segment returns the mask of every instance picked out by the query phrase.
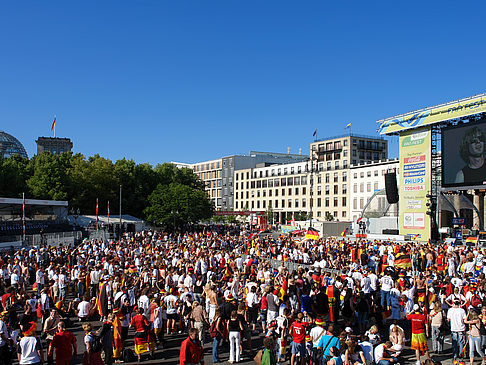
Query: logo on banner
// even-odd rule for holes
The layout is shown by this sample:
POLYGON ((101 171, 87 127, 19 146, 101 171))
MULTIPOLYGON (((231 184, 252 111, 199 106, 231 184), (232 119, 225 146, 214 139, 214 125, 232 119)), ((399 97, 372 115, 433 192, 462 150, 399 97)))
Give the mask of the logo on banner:
POLYGON ((421 162, 423 163, 419 163, 407 165, 404 166, 404 170, 407 171, 407 170, 424 169, 425 167, 425 162, 421 162))

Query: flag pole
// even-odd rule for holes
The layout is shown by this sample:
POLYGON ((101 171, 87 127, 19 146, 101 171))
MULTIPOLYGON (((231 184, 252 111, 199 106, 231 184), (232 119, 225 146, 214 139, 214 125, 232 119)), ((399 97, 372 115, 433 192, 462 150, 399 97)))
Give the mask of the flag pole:
POLYGON ((22 212, 23 210, 22 219, 23 237, 23 241, 25 241, 25 193, 23 193, 22 204, 22 212))

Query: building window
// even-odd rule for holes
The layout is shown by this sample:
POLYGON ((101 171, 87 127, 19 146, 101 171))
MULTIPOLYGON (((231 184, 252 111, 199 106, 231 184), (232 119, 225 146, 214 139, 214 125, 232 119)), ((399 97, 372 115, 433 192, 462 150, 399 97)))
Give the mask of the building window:
POLYGON ((303 187, 302 190, 302 194, 305 195, 306 193, 306 187, 303 187))
POLYGON ((338 199, 336 196, 333 200, 333 206, 336 207, 338 206, 338 199))
POLYGON ((330 200, 327 196, 325 199, 325 206, 328 207, 329 207, 329 204, 330 200))
POLYGON ((303 198, 302 201, 302 207, 305 208, 306 206, 306 198, 303 198))
POLYGON ((339 161, 335 161, 335 169, 339 169, 340 163, 339 165, 339 161))
POLYGON ((330 181, 330 175, 331 174, 327 173, 325 175, 325 183, 329 183, 330 181))
POLYGON ((348 185, 344 184, 342 186, 342 194, 347 194, 347 186, 348 185))
POLYGON ((321 186, 319 186, 321 185, 317 186, 317 195, 321 195, 321 186))
POLYGON ((320 208, 321 206, 321 198, 318 198, 317 201, 317 207, 320 208))
POLYGON ((278 208, 278 200, 275 200, 275 208, 278 208))
POLYGON ((357 198, 354 198, 353 201, 353 209, 356 210, 357 208, 357 198))
POLYGON ((342 181, 345 182, 347 181, 347 172, 343 172, 342 177, 342 181))
POLYGON ((295 203, 294 207, 297 208, 299 207, 299 203, 298 199, 295 199, 295 203))
POLYGON ((327 185, 325 187, 325 194, 328 195, 329 195, 330 191, 330 187, 331 186, 327 185))
POLYGON ((346 197, 342 197, 342 207, 346 207, 347 202, 347 198, 346 197))
POLYGON ((378 176, 378 170, 374 170, 374 175, 375 177, 378 176))
POLYGON ((288 208, 291 208, 292 206, 292 200, 290 199, 288 199, 288 208))
POLYGON ((360 198, 360 209, 362 210, 364 207, 364 198, 360 198))
POLYGON ((301 179, 301 183, 302 185, 306 185, 307 183, 307 178, 306 176, 302 176, 301 179))
POLYGON ((364 191, 364 183, 360 183, 360 192, 363 193, 364 191))
POLYGON ((334 174, 334 182, 338 182, 338 174, 336 171, 334 174))
POLYGON ((367 192, 371 192, 371 184, 369 181, 367 184, 367 192))
POLYGON ((353 192, 356 193, 357 193, 357 183, 354 183, 353 186, 353 192))
POLYGON ((294 180, 294 185, 300 185, 300 177, 295 177, 294 180))
POLYGON ((320 184, 322 183, 322 178, 321 174, 318 174, 318 176, 317 183, 320 184))
POLYGON ((299 188, 295 188, 295 195, 298 195, 299 193, 299 188))
POLYGON ((346 216, 346 211, 342 211, 342 217, 345 218, 346 216))
POLYGON ((333 188, 334 194, 337 195, 339 190, 338 187, 338 185, 334 185, 333 188))
POLYGON ((374 191, 377 191, 378 189, 378 182, 374 182, 374 191))

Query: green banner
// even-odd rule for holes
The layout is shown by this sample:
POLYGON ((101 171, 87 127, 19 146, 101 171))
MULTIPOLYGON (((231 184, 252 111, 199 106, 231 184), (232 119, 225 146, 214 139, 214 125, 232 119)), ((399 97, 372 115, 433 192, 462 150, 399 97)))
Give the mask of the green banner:
POLYGON ((418 129, 405 131, 400 134, 400 152, 399 191, 399 229, 401 235, 411 235, 421 241, 428 241, 430 237, 430 219, 426 212, 427 195, 431 188, 431 135, 430 126, 418 129))

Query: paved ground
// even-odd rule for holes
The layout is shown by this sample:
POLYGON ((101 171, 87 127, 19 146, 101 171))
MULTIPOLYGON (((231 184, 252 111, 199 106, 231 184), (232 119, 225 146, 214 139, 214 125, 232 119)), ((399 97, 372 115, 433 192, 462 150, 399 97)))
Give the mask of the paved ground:
MULTIPOLYGON (((147 355, 141 361, 146 364, 161 364, 174 365, 179 364, 179 357, 180 343, 187 335, 178 334, 177 335, 167 336, 164 349, 156 351, 154 360, 148 360, 147 355)), ((71 329, 78 339, 78 358, 71 363, 79 365, 82 361, 82 355, 84 352, 83 338, 84 334, 80 324, 76 322, 71 329)), ((433 359, 441 361, 445 365, 452 365, 451 344, 450 336, 447 336, 445 342, 446 349, 444 354, 438 355, 432 354, 433 359)), ((401 364, 415 364, 415 356, 413 351, 408 347, 402 354, 400 361, 401 364)), ((211 347, 212 343, 205 343, 205 364, 212 364, 211 347)), ((244 352, 242 359, 241 364, 256 364, 253 360, 253 356, 250 357, 248 353, 244 352)), ((252 341, 254 349, 259 349, 262 345, 262 338, 259 336, 254 336, 252 341)), ((227 365, 229 356, 229 347, 227 346, 222 348, 222 354, 221 358, 227 365)), ((127 345, 133 348, 133 332, 130 331, 127 345)), ((95 329, 99 328, 100 322, 93 322, 95 329)), ((480 364, 481 360, 477 358, 474 364, 480 364)), ((429 349, 431 345, 429 341, 429 349)), ((465 362, 468 364, 469 360, 465 362)))

